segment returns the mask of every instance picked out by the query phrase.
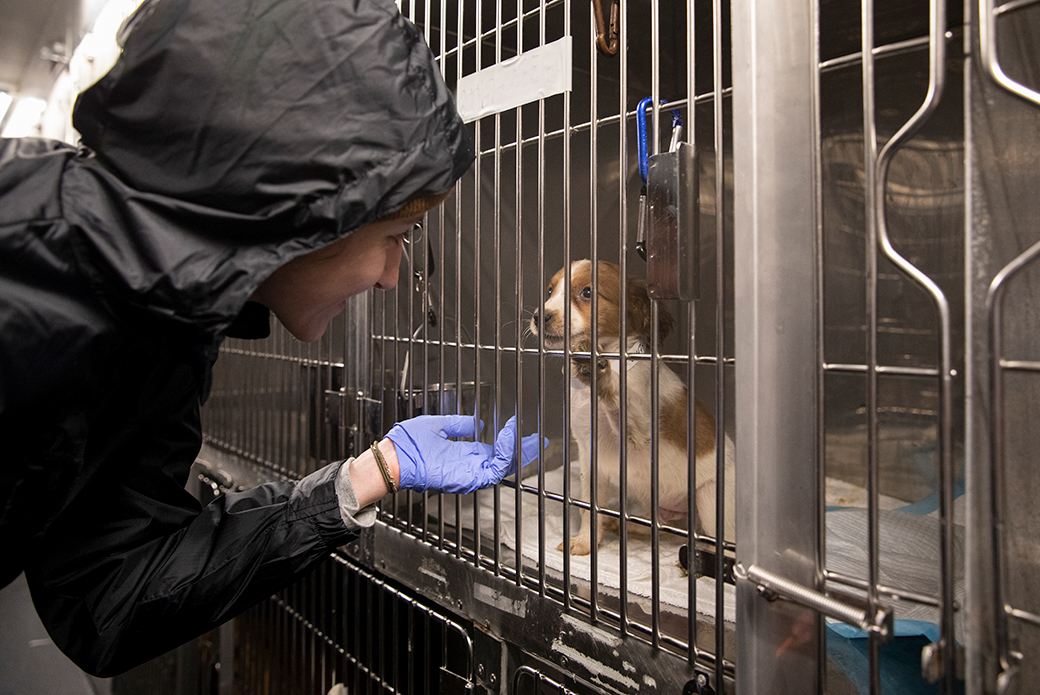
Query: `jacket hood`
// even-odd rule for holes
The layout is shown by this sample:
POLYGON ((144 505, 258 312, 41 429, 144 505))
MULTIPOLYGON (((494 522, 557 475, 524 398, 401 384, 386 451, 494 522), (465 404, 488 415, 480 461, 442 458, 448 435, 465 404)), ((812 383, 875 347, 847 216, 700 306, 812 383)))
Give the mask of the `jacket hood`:
POLYGON ((85 147, 66 179, 65 194, 84 260, 106 291, 150 312, 192 323, 214 335, 223 333, 258 284, 283 262, 342 237, 362 225, 397 211, 416 198, 444 193, 467 170, 473 159, 472 145, 430 51, 414 26, 387 0, 149 0, 133 15, 121 57, 109 73, 78 97, 72 118, 85 147))

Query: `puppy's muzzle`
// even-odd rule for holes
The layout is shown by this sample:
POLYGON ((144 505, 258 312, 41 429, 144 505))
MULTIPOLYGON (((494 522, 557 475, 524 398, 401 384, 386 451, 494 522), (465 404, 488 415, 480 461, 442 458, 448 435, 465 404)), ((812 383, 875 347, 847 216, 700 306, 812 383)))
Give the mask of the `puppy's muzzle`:
MULTIPOLYGON (((563 336, 562 331, 559 325, 560 321, 556 311, 544 311, 544 338, 547 346, 553 348, 562 346, 563 336)), ((540 310, 536 309, 533 313, 531 320, 531 331, 536 336, 540 334, 539 325, 539 320, 540 310)))
MULTIPOLYGON (((560 330, 554 329, 554 325, 559 322, 556 312, 550 310, 544 312, 544 319, 545 331, 547 335, 554 334, 559 336, 560 330)), ((531 325, 536 336, 539 332, 539 320, 540 310, 535 309, 532 316, 531 325)))

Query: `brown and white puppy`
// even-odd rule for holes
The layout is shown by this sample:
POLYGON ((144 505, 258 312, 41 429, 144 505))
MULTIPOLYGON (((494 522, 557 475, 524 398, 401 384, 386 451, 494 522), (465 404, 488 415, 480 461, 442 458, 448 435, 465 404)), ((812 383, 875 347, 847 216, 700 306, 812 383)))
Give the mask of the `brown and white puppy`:
MULTIPOLYGON (((562 349, 565 339, 564 306, 570 302, 570 336, 573 351, 590 352, 593 320, 592 293, 597 293, 597 339, 599 352, 620 353, 621 279, 619 266, 599 261, 597 283, 593 288, 591 260, 572 262, 570 287, 564 287, 564 268, 554 274, 544 306, 544 344, 549 349, 562 349)), ((574 357, 570 389, 571 433, 578 445, 583 500, 590 500, 592 402, 598 409, 597 474, 597 501, 604 506, 619 479, 619 360, 601 358, 597 360, 597 391, 594 399, 591 389, 591 359, 574 357)), ((665 363, 659 362, 658 479, 659 518, 663 522, 685 526, 688 506, 687 387, 665 363)), ((649 517, 651 506, 651 361, 631 358, 627 362, 627 489, 629 500, 638 502, 642 512, 649 517)), ((696 444, 695 473, 698 526, 704 535, 716 535, 716 455, 714 418, 698 400, 695 405, 696 444)), ((625 346, 628 354, 648 352, 651 341, 651 307, 644 280, 629 277, 627 285, 625 346)), ((734 540, 734 463, 732 442, 726 441, 726 512, 724 538, 734 540)), ((569 541, 572 555, 585 555, 591 552, 589 511, 581 510, 581 531, 569 541)), ((673 324, 670 314, 658 307, 659 339, 663 339, 673 324)), ((607 516, 599 515, 597 538, 602 539, 607 516)), ((539 317, 536 311, 530 323, 532 333, 539 335, 539 317)))

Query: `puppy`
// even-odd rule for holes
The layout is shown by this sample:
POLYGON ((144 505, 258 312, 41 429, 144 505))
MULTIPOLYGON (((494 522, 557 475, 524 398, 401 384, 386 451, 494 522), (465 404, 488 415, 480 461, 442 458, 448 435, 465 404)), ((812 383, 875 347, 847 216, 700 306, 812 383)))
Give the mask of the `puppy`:
MULTIPOLYGON (((556 273, 548 289, 548 297, 543 306, 545 347, 561 349, 565 341, 564 306, 570 302, 570 335, 574 352, 590 352, 593 321, 592 292, 597 293, 597 339, 599 352, 620 353, 621 277, 619 266, 599 261, 597 287, 592 286, 592 261, 582 260, 571 263, 571 286, 564 286, 564 268, 556 273)), ((591 499, 591 427, 593 402, 598 410, 597 501, 606 506, 612 486, 618 486, 620 442, 619 361, 598 358, 595 396, 591 390, 593 366, 589 357, 572 359, 571 406, 571 433, 578 445, 583 500, 591 499)), ((659 362, 658 482, 659 520, 685 527, 688 506, 687 387, 665 363, 659 362)), ((629 500, 637 502, 648 517, 651 509, 651 365, 649 360, 627 360, 627 489, 629 500)), ((695 405, 696 444, 695 473, 698 526, 703 534, 716 536, 716 447, 714 418, 698 400, 695 405)), ((629 277, 627 284, 627 314, 625 344, 628 354, 648 352, 651 340, 651 307, 644 280, 629 277)), ((726 512, 724 538, 734 540, 734 463, 732 442, 726 441, 726 512)), ((571 555, 587 555, 591 550, 589 512, 582 509, 580 532, 570 540, 571 555)), ((671 329, 672 319, 663 308, 658 308, 659 340, 671 329)), ((602 540, 608 517, 599 515, 597 537, 602 540)), ((539 334, 539 319, 537 310, 529 323, 533 335, 539 334)), ((557 549, 565 552, 566 541, 557 549)))

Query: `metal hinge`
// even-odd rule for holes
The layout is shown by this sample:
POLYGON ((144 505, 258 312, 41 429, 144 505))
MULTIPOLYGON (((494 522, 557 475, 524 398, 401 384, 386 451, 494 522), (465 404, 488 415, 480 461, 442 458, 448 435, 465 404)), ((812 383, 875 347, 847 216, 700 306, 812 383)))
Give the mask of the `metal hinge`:
MULTIPOLYGON (((692 564, 690 560, 690 554, 687 545, 681 546, 679 552, 679 563, 682 568, 698 577, 702 576, 716 578, 717 572, 717 555, 708 543, 698 542, 695 547, 692 564)), ((723 554, 723 581, 731 585, 735 584, 734 571, 735 560, 732 556, 723 554)))

